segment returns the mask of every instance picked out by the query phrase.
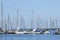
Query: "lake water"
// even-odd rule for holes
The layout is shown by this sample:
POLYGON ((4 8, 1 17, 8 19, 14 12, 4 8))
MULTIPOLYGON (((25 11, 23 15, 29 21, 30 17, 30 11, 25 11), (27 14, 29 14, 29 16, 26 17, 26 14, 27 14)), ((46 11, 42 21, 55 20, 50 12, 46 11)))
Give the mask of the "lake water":
POLYGON ((6 34, 4 35, 0 35, 0 40, 60 40, 60 35, 54 35, 42 34, 44 35, 38 34, 6 34))

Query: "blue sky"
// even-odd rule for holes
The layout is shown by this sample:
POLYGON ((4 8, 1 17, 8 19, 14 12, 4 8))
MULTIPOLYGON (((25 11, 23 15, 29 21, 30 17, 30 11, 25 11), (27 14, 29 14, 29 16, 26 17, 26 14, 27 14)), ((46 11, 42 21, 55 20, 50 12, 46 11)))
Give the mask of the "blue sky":
MULTIPOLYGON (((52 17, 54 19, 55 18, 60 19, 60 0, 3 0, 3 4, 4 12, 4 18, 7 18, 8 12, 12 20, 14 15, 16 18, 17 8, 19 9, 19 17, 22 15, 24 18, 27 23, 28 21, 27 25, 33 17, 34 18, 36 19, 39 15, 41 19, 45 19, 46 17, 46 19, 50 17, 52 17), (34 13, 32 12, 34 9, 34 13)), ((0 1, 0 6, 1 4, 1 0, 0 1)), ((0 8, 1 9, 1 6, 0 8)), ((1 10, 0 11, 1 13, 1 10)))

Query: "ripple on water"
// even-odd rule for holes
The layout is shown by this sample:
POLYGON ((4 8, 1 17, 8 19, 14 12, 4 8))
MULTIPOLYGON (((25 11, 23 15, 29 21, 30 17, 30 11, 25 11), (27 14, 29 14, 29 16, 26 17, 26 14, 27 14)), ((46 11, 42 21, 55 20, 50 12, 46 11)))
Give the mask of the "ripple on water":
POLYGON ((9 34, 5 35, 0 35, 0 39, 3 40, 60 40, 60 35, 46 35, 34 34, 9 34))

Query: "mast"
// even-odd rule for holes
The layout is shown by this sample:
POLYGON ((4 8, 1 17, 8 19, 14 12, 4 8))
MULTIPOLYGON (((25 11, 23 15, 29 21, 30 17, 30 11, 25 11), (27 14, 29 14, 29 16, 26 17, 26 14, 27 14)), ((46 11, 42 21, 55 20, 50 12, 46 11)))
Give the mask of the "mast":
POLYGON ((32 19, 31 22, 31 29, 34 29, 32 28, 34 23, 32 19))
POLYGON ((21 22, 20 27, 22 27, 22 15, 21 18, 21 22))
POLYGON ((57 20, 56 18, 55 21, 56 25, 55 23, 57 29, 58 26, 57 21, 57 20))
POLYGON ((52 28, 54 28, 54 19, 52 22, 52 28))
POLYGON ((9 27, 10 21, 9 23, 10 20, 9 15, 8 13, 8 28, 7 29, 11 28, 9 27))
POLYGON ((50 17, 50 24, 51 28, 54 28, 54 19, 53 21, 50 17))
POLYGON ((19 26, 19 18, 18 7, 17 9, 17 21, 16 28, 17 26, 16 30, 19 26))
POLYGON ((8 15, 8 27, 11 31, 12 27, 11 22, 9 14, 8 15))
POLYGON ((37 18, 36 26, 37 30, 40 26, 40 17, 37 18))
POLYGON ((49 20, 50 18, 50 28, 52 28, 52 18, 50 16, 49 20))
POLYGON ((3 29, 3 0, 1 0, 1 26, 3 29))
POLYGON ((37 14, 38 12, 38 15, 36 19, 37 19, 36 22, 37 20, 36 25, 37 30, 38 29, 42 28, 40 27, 41 25, 41 19, 39 13, 39 8, 37 14))
POLYGON ((21 28, 26 28, 25 22, 22 16, 21 17, 21 25, 20 23, 21 28))
POLYGON ((5 18, 5 33, 8 28, 7 27, 7 23, 6 22, 7 20, 5 18))
POLYGON ((45 27, 48 28, 48 18, 45 22, 45 27))
POLYGON ((32 14, 31 25, 31 29, 35 28, 34 27, 34 9, 32 10, 32 14))

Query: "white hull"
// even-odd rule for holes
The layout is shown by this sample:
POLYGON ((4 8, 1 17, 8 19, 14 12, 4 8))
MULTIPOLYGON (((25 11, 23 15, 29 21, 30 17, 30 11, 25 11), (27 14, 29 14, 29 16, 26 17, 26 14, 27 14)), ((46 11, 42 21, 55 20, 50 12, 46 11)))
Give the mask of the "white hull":
POLYGON ((50 32, 49 31, 45 31, 44 34, 50 34, 50 32))
POLYGON ((17 31, 14 33, 19 34, 40 34, 40 32, 19 32, 17 31))
POLYGON ((19 34, 24 34, 24 32, 19 32, 17 31, 14 33, 19 34))

